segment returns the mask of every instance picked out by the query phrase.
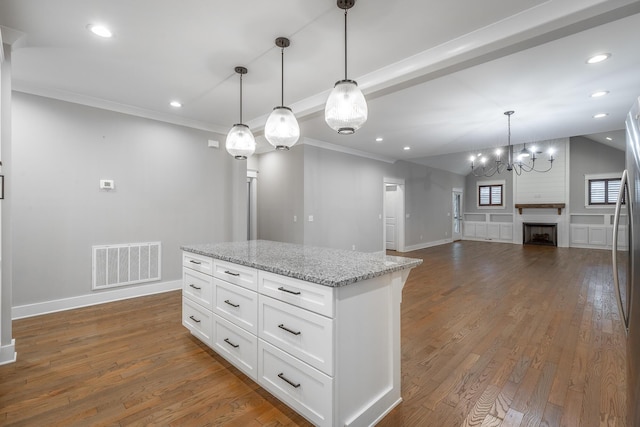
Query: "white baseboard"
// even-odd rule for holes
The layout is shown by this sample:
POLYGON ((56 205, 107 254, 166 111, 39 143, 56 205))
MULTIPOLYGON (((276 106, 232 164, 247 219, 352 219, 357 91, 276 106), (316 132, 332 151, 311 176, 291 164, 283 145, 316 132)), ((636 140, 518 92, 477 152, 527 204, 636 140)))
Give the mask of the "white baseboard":
POLYGON ((3 346, 0 346, 0 365, 8 364, 16 361, 17 354, 15 351, 15 339, 12 339, 11 344, 3 346))
POLYGON ((19 306, 12 307, 12 319, 19 319, 73 309, 88 306, 101 304, 126 299, 138 297, 181 289, 182 284, 181 280, 170 281, 99 292, 95 292, 91 294, 19 306))
POLYGON ((444 239, 436 241, 427 242, 421 243, 415 245, 405 246, 403 253, 427 248, 441 245, 449 243, 453 243, 451 238, 447 239, 444 239))
POLYGON ((463 240, 468 241, 477 241, 495 243, 501 243, 520 244, 520 245, 523 243, 518 243, 512 240, 505 240, 495 239, 483 238, 467 237, 463 237, 462 241, 463 240))

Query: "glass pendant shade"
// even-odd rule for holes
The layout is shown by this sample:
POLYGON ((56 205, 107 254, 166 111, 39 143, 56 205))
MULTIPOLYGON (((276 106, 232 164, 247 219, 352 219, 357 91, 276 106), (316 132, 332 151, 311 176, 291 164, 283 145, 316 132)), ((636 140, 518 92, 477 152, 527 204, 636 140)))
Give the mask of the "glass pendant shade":
POLYGON ((300 129, 296 119, 290 108, 282 106, 274 108, 266 122, 264 134, 268 142, 278 150, 287 150, 298 141, 300 134, 300 129))
POLYGON ((235 124, 229 132, 226 139, 226 148, 229 154, 235 157, 235 159, 242 160, 246 159, 254 153, 256 145, 254 136, 248 126, 244 124, 235 124))
POLYGON ((325 106, 325 121, 331 128, 342 134, 352 134, 362 126, 366 121, 368 117, 368 109, 366 101, 356 82, 352 80, 341 80, 336 83, 330 94, 325 106))

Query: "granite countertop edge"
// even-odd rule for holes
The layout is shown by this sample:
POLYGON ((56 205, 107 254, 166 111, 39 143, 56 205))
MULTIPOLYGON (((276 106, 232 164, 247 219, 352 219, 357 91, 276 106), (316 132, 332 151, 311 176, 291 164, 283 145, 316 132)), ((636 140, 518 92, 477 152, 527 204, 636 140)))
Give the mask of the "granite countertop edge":
POLYGON ((188 252, 245 266, 310 282, 321 285, 332 287, 340 287, 403 270, 413 268, 424 262, 420 259, 402 257, 408 260, 413 260, 399 265, 386 267, 382 269, 363 274, 351 276, 341 280, 333 280, 312 275, 308 275, 295 271, 260 263, 247 261, 245 259, 222 255, 218 253, 212 253, 204 250, 200 250, 188 245, 183 245, 181 249, 188 252))

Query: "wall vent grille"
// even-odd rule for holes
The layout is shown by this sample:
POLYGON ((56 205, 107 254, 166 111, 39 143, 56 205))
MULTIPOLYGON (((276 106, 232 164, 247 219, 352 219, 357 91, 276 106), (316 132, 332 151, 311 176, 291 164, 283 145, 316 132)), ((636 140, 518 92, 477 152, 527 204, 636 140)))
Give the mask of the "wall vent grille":
POLYGON ((92 246, 92 289, 96 290, 160 280, 161 276, 161 242, 147 242, 145 243, 138 243, 111 245, 92 246))

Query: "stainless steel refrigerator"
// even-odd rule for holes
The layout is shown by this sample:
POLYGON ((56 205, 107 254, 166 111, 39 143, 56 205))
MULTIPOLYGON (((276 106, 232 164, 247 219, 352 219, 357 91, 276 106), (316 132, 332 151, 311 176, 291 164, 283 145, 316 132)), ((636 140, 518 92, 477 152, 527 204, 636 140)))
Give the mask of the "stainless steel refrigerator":
POLYGON ((627 425, 631 427, 640 427, 640 98, 638 98, 629 112, 626 121, 626 168, 623 174, 614 219, 613 244, 613 267, 614 285, 617 296, 620 315, 626 334, 627 360, 627 425))

